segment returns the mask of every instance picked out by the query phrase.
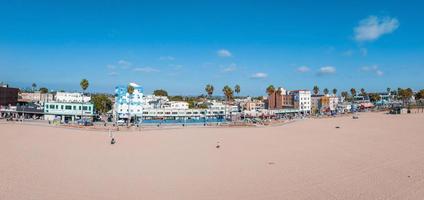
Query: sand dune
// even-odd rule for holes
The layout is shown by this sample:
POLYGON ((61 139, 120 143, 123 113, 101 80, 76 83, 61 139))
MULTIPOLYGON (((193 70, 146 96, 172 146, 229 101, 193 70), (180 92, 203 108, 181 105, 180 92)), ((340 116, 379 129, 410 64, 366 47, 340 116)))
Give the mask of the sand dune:
POLYGON ((250 128, 191 128, 150 131, 142 133, 116 133, 117 144, 110 146, 108 133, 16 124, 0 124, 0 199, 9 200, 37 199, 42 200, 77 199, 197 199, 369 199, 423 199, 424 192, 424 114, 416 114, 397 116, 374 113, 363 113, 357 121, 347 117, 328 119, 310 119, 276 127, 250 128), (215 148, 219 141, 220 148, 215 148))

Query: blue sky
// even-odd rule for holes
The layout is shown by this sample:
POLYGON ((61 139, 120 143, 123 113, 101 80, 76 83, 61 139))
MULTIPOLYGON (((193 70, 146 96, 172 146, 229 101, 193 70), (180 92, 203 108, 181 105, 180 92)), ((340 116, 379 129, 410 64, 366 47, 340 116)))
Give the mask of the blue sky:
POLYGON ((173 94, 195 95, 204 93, 204 86, 209 83, 214 85, 219 95, 224 85, 241 84, 242 95, 262 95, 268 85, 283 86, 289 89, 311 89, 315 84, 322 88, 336 88, 340 91, 355 88, 365 88, 369 91, 401 87, 424 88, 424 27, 422 23, 424 19, 424 3, 416 1, 295 1, 212 1, 104 1, 0 1, 0 80, 22 88, 33 83, 53 89, 79 90, 79 80, 86 77, 90 82, 89 91, 112 92, 115 86, 133 82, 141 84, 148 93, 161 87, 173 94))

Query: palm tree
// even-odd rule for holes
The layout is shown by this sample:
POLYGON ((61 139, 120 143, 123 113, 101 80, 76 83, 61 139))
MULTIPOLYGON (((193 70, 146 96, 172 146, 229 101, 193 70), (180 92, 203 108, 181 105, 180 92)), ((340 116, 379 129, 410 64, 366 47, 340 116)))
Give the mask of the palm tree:
MULTIPOLYGON (((40 93, 40 102, 41 100, 41 95, 43 94, 47 94, 48 93, 48 89, 44 87, 42 87, 39 89, 40 93)), ((47 96, 46 99, 48 99, 47 96)))
POLYGON ((266 93, 270 96, 275 92, 275 87, 273 85, 269 85, 266 89, 266 93))
POLYGON ((214 89, 213 85, 209 84, 207 84, 205 88, 206 93, 207 93, 209 97, 210 99, 214 91, 214 89))
POLYGON ((361 88, 360 92, 361 90, 361 94, 364 98, 366 94, 366 93, 364 88, 361 88))
POLYGON ((350 91, 352 95, 352 96, 356 96, 356 89, 355 88, 351 88, 350 91))
POLYGON ((341 96, 345 99, 349 98, 348 97, 348 92, 344 91, 342 93, 341 91, 341 96))
POLYGON ((240 85, 236 84, 238 85, 235 85, 235 87, 234 91, 238 94, 240 93, 240 85))
POLYGON ((226 102, 227 100, 225 107, 225 116, 226 118, 227 103, 233 96, 233 92, 232 88, 227 85, 225 86, 224 86, 223 90, 222 90, 226 98, 226 102))
POLYGON ((81 114, 81 120, 83 117, 83 110, 84 98, 83 100, 84 96, 84 93, 89 86, 89 83, 87 79, 82 79, 80 83, 80 85, 83 91, 82 95, 82 99, 81 114))
POLYGON ((389 86, 386 90, 388 94, 389 95, 390 95, 391 89, 389 86))
POLYGON ((313 88, 313 92, 316 96, 319 92, 319 88, 316 84, 313 88))
POLYGON ((129 117, 127 121, 127 126, 129 126, 129 121, 130 123, 132 116, 131 118, 130 106, 132 102, 132 98, 134 90, 134 87, 132 85, 128 85, 127 90, 127 91, 129 95, 128 99, 129 97, 128 111, 128 115, 129 117))
POLYGON ((323 91, 326 96, 329 92, 329 91, 326 87, 323 91))
POLYGON ((337 92, 337 89, 335 87, 332 91, 334 96, 336 96, 337 92))
POLYGON ((355 88, 351 88, 350 91, 352 96, 352 100, 353 102, 356 95, 356 89, 355 88))
POLYGON ((36 83, 32 83, 32 92, 34 92, 36 87, 37 87, 36 83))

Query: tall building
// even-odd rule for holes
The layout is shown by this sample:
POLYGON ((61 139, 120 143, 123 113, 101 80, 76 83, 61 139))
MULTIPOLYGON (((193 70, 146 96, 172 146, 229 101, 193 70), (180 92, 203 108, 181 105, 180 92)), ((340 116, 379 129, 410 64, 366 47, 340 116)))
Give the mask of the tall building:
POLYGON ((295 90, 289 92, 292 96, 293 94, 294 101, 294 105, 295 109, 297 109, 301 112, 305 113, 306 114, 311 112, 311 91, 307 90, 295 90))
POLYGON ((268 97, 268 109, 279 109, 290 108, 294 108, 294 100, 293 95, 289 94, 284 88, 278 88, 274 93, 269 96, 268 97))
POLYGON ((144 100, 143 95, 143 91, 142 87, 135 83, 130 83, 131 86, 134 87, 134 91, 132 95, 130 95, 127 91, 127 86, 117 86, 115 89, 115 99, 114 110, 117 118, 122 119, 129 119, 129 118, 134 116, 138 118, 142 116, 143 112, 143 107, 145 103, 144 100))
POLYGON ((14 106, 16 105, 18 101, 18 97, 19 89, 17 88, 11 88, 7 86, 9 85, 1 85, 0 88, 0 106, 14 106))

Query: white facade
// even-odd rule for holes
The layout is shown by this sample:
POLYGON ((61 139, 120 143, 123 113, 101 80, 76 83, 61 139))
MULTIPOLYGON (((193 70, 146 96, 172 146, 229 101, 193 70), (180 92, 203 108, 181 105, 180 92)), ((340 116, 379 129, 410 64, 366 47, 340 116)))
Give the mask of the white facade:
POLYGON ((336 111, 338 107, 339 99, 337 96, 329 96, 329 109, 332 111, 336 111))
POLYGON ((178 110, 189 109, 189 104, 187 102, 177 101, 169 101, 164 104, 162 108, 167 109, 173 109, 178 110))
POLYGON ((134 83, 132 83, 128 84, 134 87, 134 91, 132 95, 130 95, 127 91, 127 86, 120 86, 116 87, 115 92, 115 103, 114 107, 115 113, 115 115, 116 113, 118 118, 128 118, 131 116, 141 116, 143 111, 143 107, 145 106, 145 102, 143 96, 143 92, 142 88, 138 85, 134 83))
POLYGON ((86 103, 90 101, 91 99, 91 97, 87 96, 85 96, 81 93, 77 93, 61 92, 57 92, 54 99, 56 102, 73 103, 79 103, 83 102, 86 103))
POLYGON ((312 108, 311 101, 311 91, 305 90, 297 90, 295 91, 291 91, 290 94, 292 94, 294 97, 294 102, 297 103, 298 103, 298 109, 302 112, 310 112, 312 108))

